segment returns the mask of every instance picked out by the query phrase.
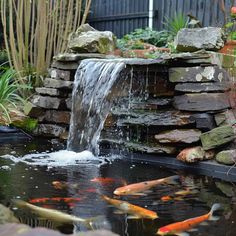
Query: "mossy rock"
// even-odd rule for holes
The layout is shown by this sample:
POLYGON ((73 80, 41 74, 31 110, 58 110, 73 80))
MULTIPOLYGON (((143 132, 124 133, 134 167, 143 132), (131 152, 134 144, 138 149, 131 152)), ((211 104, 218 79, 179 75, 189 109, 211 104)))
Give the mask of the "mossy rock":
POLYGON ((225 150, 227 151, 222 151, 217 154, 216 157, 216 161, 223 164, 228 165, 234 165, 236 162, 236 150, 225 150))
POLYGON ((38 120, 30 118, 25 118, 27 119, 14 121, 13 120, 12 125, 13 125, 18 128, 20 128, 26 131, 33 132, 31 131, 35 130, 38 125, 38 120))

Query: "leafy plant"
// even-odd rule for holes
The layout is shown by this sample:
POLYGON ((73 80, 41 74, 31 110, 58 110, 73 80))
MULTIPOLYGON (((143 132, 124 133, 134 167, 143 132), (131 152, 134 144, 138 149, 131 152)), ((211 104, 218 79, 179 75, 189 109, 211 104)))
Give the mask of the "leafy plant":
POLYGON ((10 122, 11 120, 10 114, 12 110, 19 109, 19 106, 23 105, 24 101, 20 95, 19 97, 18 90, 22 86, 18 84, 17 80, 14 79, 16 75, 15 71, 11 69, 8 69, 0 75, 0 109, 2 116, 3 114, 2 118, 6 119, 7 122, 10 122))
POLYGON ((165 17, 165 20, 164 25, 166 26, 169 33, 172 38, 173 38, 177 35, 178 31, 184 28, 187 28, 188 26, 188 18, 184 14, 179 12, 180 13, 174 13, 176 14, 172 17, 165 17))
POLYGON ((137 29, 129 34, 127 34, 120 39, 118 39, 118 48, 122 50, 133 49, 143 49, 145 48, 144 43, 147 43, 153 45, 157 47, 162 47, 166 46, 168 36, 168 32, 166 31, 156 31, 149 28, 144 28, 146 29, 137 29))

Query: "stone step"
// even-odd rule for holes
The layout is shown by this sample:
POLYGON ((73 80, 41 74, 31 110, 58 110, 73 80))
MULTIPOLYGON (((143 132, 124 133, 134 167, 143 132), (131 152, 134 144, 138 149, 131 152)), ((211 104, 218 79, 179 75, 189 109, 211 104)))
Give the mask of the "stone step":
POLYGON ((45 78, 44 82, 43 82, 45 87, 47 88, 51 88, 60 89, 72 90, 73 86, 73 82, 71 81, 67 81, 56 79, 49 78, 45 78))
POLYGON ((231 107, 230 106, 229 100, 227 94, 223 93, 197 93, 195 94, 188 94, 177 96, 174 97, 174 101, 173 106, 174 104, 175 109, 185 111, 196 111, 200 112, 205 111, 207 112, 212 111, 220 111, 231 107))
POLYGON ((38 87, 39 88, 35 88, 35 91, 39 94, 48 96, 57 97, 68 97, 69 95, 68 91, 64 91, 54 88, 38 87))
POLYGON ((169 69, 169 81, 174 83, 193 82, 210 82, 214 81, 221 82, 225 82, 230 81, 229 76, 225 70, 221 69, 217 66, 198 66, 196 67, 173 67, 169 69))
POLYGON ((223 83, 218 82, 214 83, 210 83, 206 82, 207 83, 181 83, 176 85, 175 87, 175 91, 188 93, 192 93, 209 92, 224 92, 230 89, 230 85, 226 83, 221 82, 223 83))
POLYGON ((48 123, 66 124, 69 125, 70 123, 70 112, 68 111, 64 111, 50 110, 46 110, 43 115, 38 117, 38 121, 41 123, 45 122, 48 123))
MULTIPOLYGON (((191 114, 186 112, 182 112, 174 110, 169 110, 167 111, 163 111, 144 113, 131 112, 129 113, 123 114, 123 117, 125 116, 128 118, 119 119, 117 125, 120 126, 132 125, 153 126, 160 126, 158 127, 167 126, 182 126, 192 124, 196 123, 195 122, 192 118, 191 120, 191 114)), ((119 115, 121 115, 122 116, 121 112, 119 115)))

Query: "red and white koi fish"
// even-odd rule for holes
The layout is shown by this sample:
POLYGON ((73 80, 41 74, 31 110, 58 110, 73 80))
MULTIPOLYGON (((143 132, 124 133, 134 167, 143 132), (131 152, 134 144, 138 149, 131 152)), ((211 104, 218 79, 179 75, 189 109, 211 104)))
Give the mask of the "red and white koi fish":
POLYGON ((115 199, 110 198, 104 195, 100 196, 107 202, 115 207, 124 213, 131 215, 130 219, 131 218, 136 219, 142 218, 149 219, 153 219, 151 220, 158 218, 158 216, 156 212, 140 207, 129 203, 128 202, 115 199))
POLYGON ((214 204, 211 209, 210 212, 204 215, 193 218, 188 219, 184 221, 173 223, 160 228, 159 229, 157 232, 158 235, 172 235, 185 236, 189 235, 189 234, 185 232, 188 231, 192 229, 196 226, 207 220, 218 220, 218 217, 214 217, 213 215, 214 211, 218 210, 220 208, 220 204, 214 204))
POLYGON ((115 189, 114 194, 117 195, 143 195, 145 194, 141 192, 143 192, 158 185, 163 184, 174 184, 178 183, 175 181, 180 177, 177 175, 173 175, 175 176, 172 176, 160 179, 155 180, 147 181, 142 182, 128 185, 115 189))

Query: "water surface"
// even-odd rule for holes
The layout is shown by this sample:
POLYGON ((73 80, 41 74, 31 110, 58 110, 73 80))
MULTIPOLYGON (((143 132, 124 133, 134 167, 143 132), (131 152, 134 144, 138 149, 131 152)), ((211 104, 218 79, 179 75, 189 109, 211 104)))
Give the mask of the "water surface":
MULTIPOLYGON (((235 220, 236 222, 236 189, 233 184, 209 177, 192 175, 181 172, 177 172, 145 163, 136 163, 131 160, 125 159, 115 159, 111 161, 108 156, 97 161, 83 164, 55 167, 29 165, 20 162, 16 163, 6 159, 0 158, 0 203, 11 207, 22 222, 35 226, 41 225, 49 228, 53 228, 65 233, 70 233, 77 231, 85 230, 84 226, 79 224, 71 225, 59 225, 58 223, 40 219, 25 209, 18 209, 12 204, 11 199, 19 198, 27 201, 31 201, 40 198, 50 199, 34 203, 39 206, 55 209, 85 218, 101 215, 108 221, 104 222, 98 222, 98 228, 111 228, 112 231, 120 235, 139 236, 149 236, 154 235, 158 228, 167 224, 197 216, 207 213, 212 205, 217 202, 222 205, 222 210, 216 212, 221 218, 215 222, 210 222, 205 226, 198 226, 196 232, 191 232, 190 235, 226 236, 234 236, 236 231, 235 220), (154 220, 140 219, 138 220, 130 219, 124 214, 117 214, 116 209, 110 206, 100 198, 98 192, 113 198, 113 190, 126 182, 127 184, 142 181, 156 179, 168 176, 178 174, 180 179, 177 185, 164 185, 155 188, 145 196, 128 196, 120 198, 129 202, 149 209, 157 212, 159 219, 154 220), (194 190, 193 194, 184 196, 182 200, 161 201, 162 196, 174 196, 177 191, 186 189, 190 188, 194 190), (52 185, 52 181, 65 181, 69 186, 58 190, 52 185), (68 202, 61 200, 63 198, 76 198, 75 202, 68 202), (110 181, 100 181, 96 178, 109 178, 110 181)), ((50 152, 63 149, 65 146, 56 142, 42 141, 36 141, 31 143, 2 145, 0 155, 9 154, 19 157, 29 153, 46 152, 50 152)))

